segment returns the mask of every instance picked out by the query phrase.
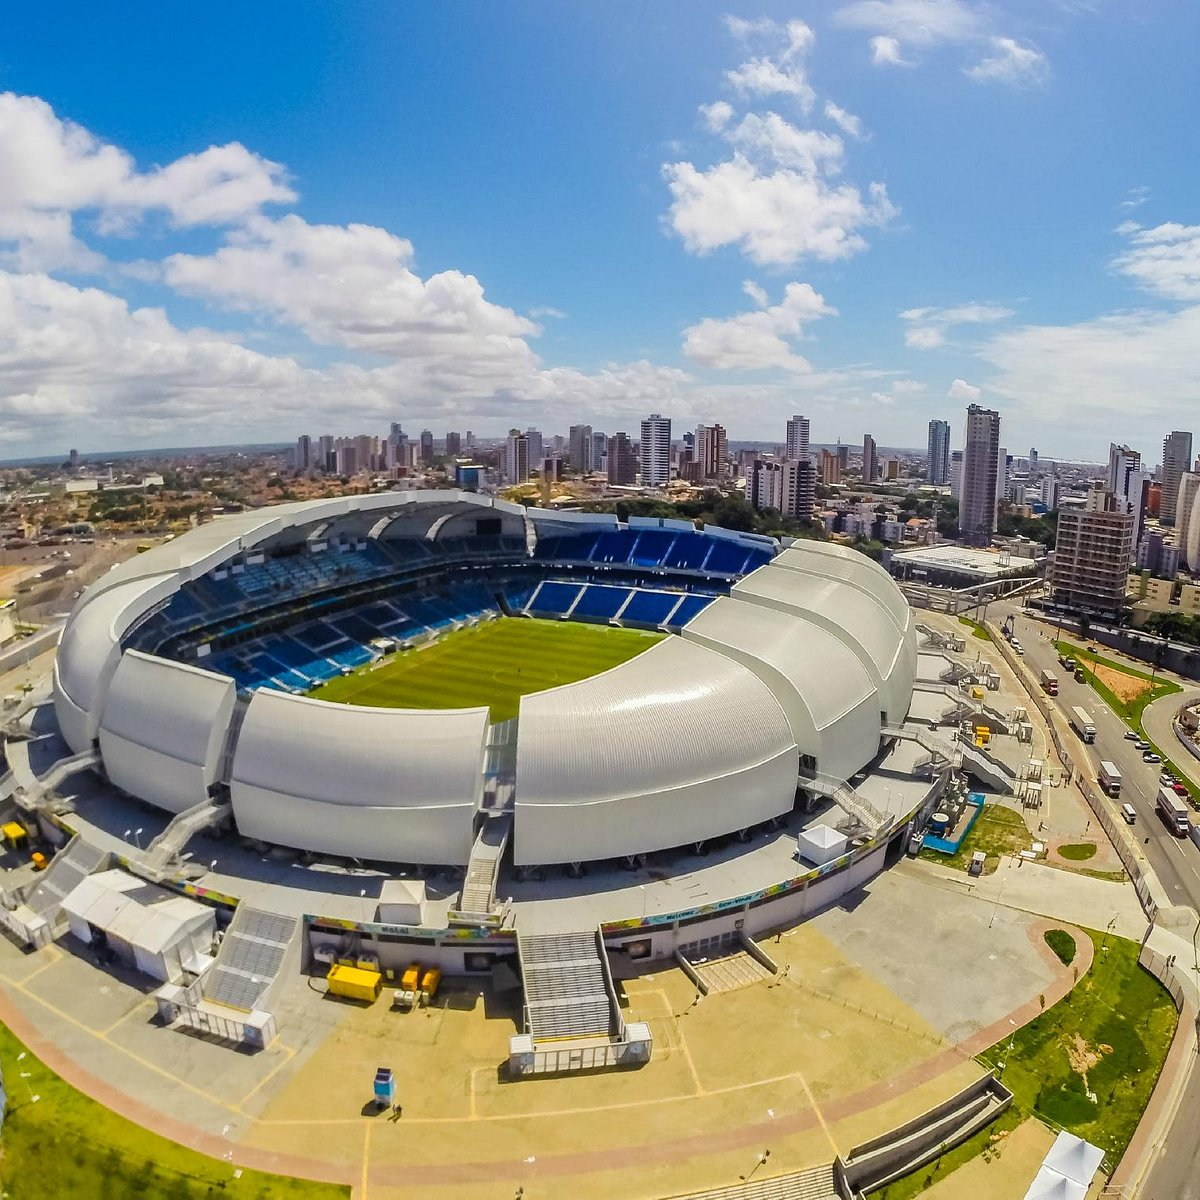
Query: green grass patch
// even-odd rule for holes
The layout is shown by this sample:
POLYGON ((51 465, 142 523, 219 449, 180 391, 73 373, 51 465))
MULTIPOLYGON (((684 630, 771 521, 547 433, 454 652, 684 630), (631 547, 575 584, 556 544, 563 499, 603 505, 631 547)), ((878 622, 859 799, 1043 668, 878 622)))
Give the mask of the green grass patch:
POLYGON ((1095 843, 1065 844, 1057 848, 1057 854, 1061 857, 1070 861, 1085 861, 1095 856, 1097 849, 1095 843))
POLYGON ((982 851, 987 856, 983 874, 990 874, 996 869, 1002 857, 1016 854, 1031 847, 1033 840, 1021 814, 1001 804, 992 803, 986 805, 969 833, 955 853, 949 855, 930 849, 921 849, 919 856, 924 859, 967 871, 973 852, 982 851))
POLYGON ((662 634, 580 623, 503 617, 468 629, 448 632, 427 648, 400 652, 351 675, 338 677, 309 694, 324 700, 366 706, 425 709, 489 706, 493 723, 517 716, 520 697, 592 676, 627 661, 661 639, 662 634))
POLYGON ((958 619, 960 623, 970 628, 973 636, 982 640, 991 642, 993 640, 990 634, 982 624, 964 616, 959 616, 958 619))
POLYGON ((1111 1165, 1124 1153, 1150 1098, 1167 1055, 1178 1017, 1168 992, 1137 964, 1139 945, 1126 939, 1089 932, 1094 948, 1094 964, 1067 996, 1008 1038, 978 1056, 983 1065, 996 1068, 1003 1062, 1002 1081, 1014 1094, 1014 1103, 997 1121, 958 1148, 901 1180, 872 1194, 878 1200, 909 1200, 981 1152, 985 1157, 1003 1153, 1003 1134, 1033 1117, 1058 1125, 1104 1149, 1111 1165))
POLYGON ((1077 948, 1073 936, 1067 931, 1060 929, 1048 930, 1043 936, 1046 943, 1064 965, 1071 965, 1076 955, 1077 948))
POLYGON ((1114 1164, 1127 1146, 1146 1107, 1167 1054, 1178 1017, 1168 991, 1138 965, 1139 944, 1126 939, 1089 932, 1094 948, 1094 965, 1065 998, 1014 1034, 1010 1042, 999 1043, 979 1057, 988 1066, 1004 1062, 1003 1081, 1014 1093, 1016 1107, 1065 1128, 1104 1149, 1114 1164))
POLYGON ((248 1200, 332 1200, 349 1197, 350 1187, 311 1182, 244 1169, 236 1180, 233 1165, 190 1151, 123 1118, 69 1086, 28 1051, 6 1028, 0 1025, 0 1053, 8 1094, 8 1108, 0 1144, 0 1188, 9 1200, 45 1200, 50 1197, 68 1197, 75 1200, 195 1200, 217 1196, 248 1200))
POLYGON ((1156 700, 1182 690, 1180 686, 1171 681, 1161 680, 1146 673, 1060 640, 1054 644, 1059 653, 1075 657, 1079 662, 1098 663, 1136 678, 1148 681, 1154 678, 1154 687, 1129 703, 1122 702, 1090 671, 1086 672, 1087 680, 1105 703, 1143 738, 1151 743, 1151 747, 1162 759, 1162 768, 1171 771, 1187 787, 1193 808, 1200 808, 1200 792, 1159 746, 1146 736, 1142 723, 1142 716, 1146 707, 1156 700))

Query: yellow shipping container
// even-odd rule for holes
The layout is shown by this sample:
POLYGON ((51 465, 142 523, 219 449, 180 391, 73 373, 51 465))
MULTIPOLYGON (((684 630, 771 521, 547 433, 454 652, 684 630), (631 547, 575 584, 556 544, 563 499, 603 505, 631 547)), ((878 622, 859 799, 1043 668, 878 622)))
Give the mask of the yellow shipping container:
POLYGON ((335 964, 330 967, 327 977, 328 989, 332 994, 371 1003, 379 997, 382 986, 382 976, 378 970, 366 970, 356 967, 335 964))

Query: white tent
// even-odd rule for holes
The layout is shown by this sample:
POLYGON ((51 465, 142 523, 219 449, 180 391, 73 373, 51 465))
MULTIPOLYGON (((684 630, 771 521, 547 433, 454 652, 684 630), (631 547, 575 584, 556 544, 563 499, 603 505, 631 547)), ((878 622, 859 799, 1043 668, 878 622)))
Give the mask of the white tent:
POLYGON ((1070 1180, 1082 1184, 1086 1187, 1090 1185, 1103 1160, 1104 1154, 1101 1149, 1070 1133, 1064 1131, 1059 1133, 1054 1143, 1043 1162, 1043 1166, 1051 1169, 1070 1180))
POLYGON ((215 913, 211 908, 114 868, 85 877, 63 900, 60 908, 67 917, 72 934, 87 944, 104 945, 126 963, 164 982, 179 982, 186 970, 199 970, 211 946, 215 930, 215 913))
POLYGON ((1087 1186, 1070 1180, 1049 1168, 1043 1165, 1025 1195, 1025 1200, 1086 1200, 1087 1186))
POLYGON ((1025 1200, 1085 1200, 1088 1189, 1103 1160, 1103 1151, 1080 1138, 1065 1131, 1060 1133, 1046 1156, 1038 1173, 1025 1195, 1025 1200))

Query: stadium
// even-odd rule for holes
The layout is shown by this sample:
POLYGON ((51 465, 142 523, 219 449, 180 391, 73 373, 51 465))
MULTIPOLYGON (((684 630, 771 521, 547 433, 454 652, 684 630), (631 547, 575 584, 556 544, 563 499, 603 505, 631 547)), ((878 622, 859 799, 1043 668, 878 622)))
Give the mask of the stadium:
POLYGON ((415 958, 450 974, 520 971, 526 1027, 512 1049, 519 1070, 555 1069, 554 1047, 566 1039, 601 1038, 607 1065, 650 1054, 646 1031, 624 1027, 611 979, 639 961, 669 959, 791 925, 883 869, 960 778, 965 753, 908 720, 920 663, 914 613, 885 571, 854 551, 667 520, 531 509, 465 491, 410 491, 281 506, 218 519, 117 566, 81 596, 63 631, 43 720, 57 726, 32 742, 17 805, 59 851, 36 886, 6 900, 0 919, 29 945, 44 944, 64 927, 124 950, 126 938, 80 909, 120 873, 193 905, 183 924, 209 911, 224 935, 216 955, 157 949, 162 1016, 248 1042, 270 1038, 273 989, 282 973, 351 964, 390 981, 415 958))

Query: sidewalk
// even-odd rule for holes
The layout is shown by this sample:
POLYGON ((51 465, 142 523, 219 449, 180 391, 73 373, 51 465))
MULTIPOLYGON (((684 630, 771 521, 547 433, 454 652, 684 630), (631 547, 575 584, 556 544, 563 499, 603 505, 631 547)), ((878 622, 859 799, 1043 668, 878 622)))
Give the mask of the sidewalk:
POLYGON ((920 860, 908 860, 894 868, 923 879, 932 885, 949 888, 996 904, 1099 931, 1109 928, 1117 935, 1139 942, 1146 930, 1146 919, 1132 884, 1102 880, 1033 862, 1008 857, 991 876, 972 877, 961 871, 920 860))

